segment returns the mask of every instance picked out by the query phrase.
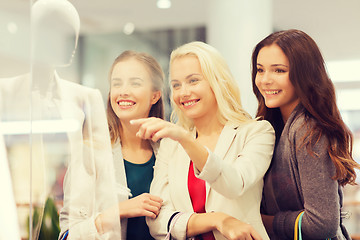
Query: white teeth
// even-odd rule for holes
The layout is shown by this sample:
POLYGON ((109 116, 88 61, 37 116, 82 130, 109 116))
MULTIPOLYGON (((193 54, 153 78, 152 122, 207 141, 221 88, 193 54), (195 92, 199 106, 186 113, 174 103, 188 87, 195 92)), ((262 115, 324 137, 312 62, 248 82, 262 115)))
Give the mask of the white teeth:
POLYGON ((123 101, 122 102, 118 102, 119 105, 122 106, 130 106, 135 104, 133 102, 123 101))
POLYGON ((184 106, 189 106, 196 103, 196 101, 193 101, 184 103, 183 102, 184 106))
POLYGON ((275 91, 265 91, 266 94, 277 94, 281 91, 277 90, 275 91))

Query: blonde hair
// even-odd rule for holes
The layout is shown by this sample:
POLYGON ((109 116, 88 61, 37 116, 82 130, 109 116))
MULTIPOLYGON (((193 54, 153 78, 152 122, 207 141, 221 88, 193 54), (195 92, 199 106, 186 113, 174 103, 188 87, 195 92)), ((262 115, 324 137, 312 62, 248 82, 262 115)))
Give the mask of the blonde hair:
MULTIPOLYGON (((116 58, 113 63, 110 70, 109 75, 109 81, 111 81, 111 76, 114 68, 117 63, 131 59, 134 59, 142 63, 149 72, 152 82, 153 87, 153 91, 162 91, 164 80, 164 75, 163 71, 161 67, 154 57, 146 53, 133 51, 125 51, 116 58)), ((111 105, 110 92, 109 93, 107 103, 107 110, 106 110, 111 141, 113 145, 117 140, 120 140, 121 124, 119 119, 113 110, 111 105)), ((155 117, 159 118, 164 119, 164 105, 162 95, 159 100, 151 107, 148 117, 155 117)))
MULTIPOLYGON (((170 58, 170 72, 171 70, 171 64, 177 59, 187 56, 195 56, 200 63, 202 74, 209 83, 214 94, 218 105, 218 119, 222 124, 226 124, 227 122, 235 124, 240 124, 252 120, 251 116, 244 110, 241 104, 240 91, 238 86, 225 60, 215 48, 203 42, 195 41, 183 45, 172 51, 170 58)), ((171 116, 173 122, 177 121, 178 124, 189 130, 193 129, 194 125, 193 121, 185 116, 173 101, 171 96, 171 103, 174 109, 171 116)))

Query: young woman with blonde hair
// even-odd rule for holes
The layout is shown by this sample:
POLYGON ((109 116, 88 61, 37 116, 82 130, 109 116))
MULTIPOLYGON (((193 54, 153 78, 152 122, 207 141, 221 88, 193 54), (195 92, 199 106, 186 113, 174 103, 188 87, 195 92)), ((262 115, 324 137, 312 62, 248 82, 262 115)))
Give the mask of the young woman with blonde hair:
POLYGON ((172 52, 170 62, 170 82, 172 94, 172 102, 174 110, 173 119, 177 120, 176 124, 153 118, 135 120, 131 122, 134 126, 139 126, 138 137, 155 141, 162 140, 155 166, 154 179, 151 186, 150 193, 160 196, 164 201, 157 219, 146 218, 151 234, 157 239, 162 239, 167 235, 177 239, 183 239, 191 237, 198 239, 264 239, 268 238, 260 216, 260 205, 264 175, 271 161, 275 137, 273 127, 266 121, 259 121, 252 119, 241 106, 239 89, 225 61, 218 51, 209 45, 202 42, 191 42, 180 47, 172 52))

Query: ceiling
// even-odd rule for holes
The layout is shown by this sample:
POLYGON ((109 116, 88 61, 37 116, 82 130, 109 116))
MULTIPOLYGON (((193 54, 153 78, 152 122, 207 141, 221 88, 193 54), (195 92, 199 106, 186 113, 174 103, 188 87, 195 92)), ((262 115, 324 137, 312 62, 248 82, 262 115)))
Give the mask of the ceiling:
MULTIPOLYGON (((274 30, 297 28, 303 30, 315 39, 322 50, 326 59, 331 60, 360 59, 360 0, 348 0, 344 1, 336 0, 304 0, 300 1, 292 0, 273 0, 273 22, 274 30)), ((206 26, 207 19, 212 16, 207 16, 208 4, 211 0, 172 0, 172 7, 169 9, 158 9, 156 6, 156 0, 70 0, 79 12, 81 20, 81 30, 83 34, 98 33, 121 31, 126 23, 130 22, 134 23, 136 30, 142 31, 152 29, 165 29, 190 26, 206 26)), ((29 12, 29 0, 0 0, 0 11, 20 17, 26 16, 29 12)))

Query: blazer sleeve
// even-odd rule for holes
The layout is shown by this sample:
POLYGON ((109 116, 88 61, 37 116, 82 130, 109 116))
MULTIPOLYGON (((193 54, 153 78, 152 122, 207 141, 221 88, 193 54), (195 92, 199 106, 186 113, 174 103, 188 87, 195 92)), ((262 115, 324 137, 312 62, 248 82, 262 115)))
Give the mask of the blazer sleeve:
POLYGON ((206 163, 201 173, 196 168, 194 169, 197 177, 206 181, 207 181, 214 190, 228 198, 235 198, 240 196, 255 184, 262 180, 270 164, 273 153, 275 138, 274 130, 269 122, 265 121, 256 121, 243 126, 239 126, 234 140, 231 144, 230 148, 236 149, 231 152, 232 156, 225 155, 224 159, 209 151, 209 155, 206 163), (243 146, 241 148, 239 143, 242 142, 243 146))
MULTIPOLYGON (((171 216, 177 212, 172 201, 170 194, 169 179, 168 172, 169 162, 173 153, 175 150, 175 142, 169 139, 163 139, 160 144, 154 168, 154 177, 150 187, 150 194, 157 195, 163 199, 163 204, 160 210, 160 212, 156 219, 148 218, 147 216, 146 220, 151 234, 155 239, 164 239, 167 234, 167 229, 171 216)), ((186 233, 187 223, 190 217, 194 213, 182 213, 180 217, 176 221, 171 231, 171 235, 176 239, 186 239, 186 233)))
POLYGON ((111 230, 101 236, 97 231, 95 225, 95 220, 99 213, 116 205, 117 201, 115 181, 111 147, 105 112, 102 98, 99 90, 89 89, 80 89, 78 93, 83 99, 79 105, 79 112, 83 111, 84 117, 84 122, 79 124, 83 127, 77 133, 68 133, 71 154, 66 175, 64 181, 64 205, 60 213, 60 222, 61 232, 60 236, 69 229, 68 239, 120 239, 120 226, 119 215, 115 207, 113 217, 109 221, 113 223, 111 230))
MULTIPOLYGON (((304 213, 302 221, 302 233, 304 238, 319 239, 325 239, 335 237, 340 224, 340 207, 339 186, 337 181, 332 179, 336 172, 335 167, 327 151, 328 145, 328 141, 327 137, 323 135, 317 142, 310 146, 314 152, 312 155, 305 146, 299 147, 302 144, 305 131, 294 131, 293 136, 290 135, 290 141, 292 141, 292 155, 297 163, 300 181, 299 185, 301 186, 300 193, 302 194, 304 206, 304 213)), ((280 236, 293 236, 295 220, 300 211, 278 212, 274 218, 273 227, 276 234, 280 236)))

